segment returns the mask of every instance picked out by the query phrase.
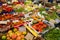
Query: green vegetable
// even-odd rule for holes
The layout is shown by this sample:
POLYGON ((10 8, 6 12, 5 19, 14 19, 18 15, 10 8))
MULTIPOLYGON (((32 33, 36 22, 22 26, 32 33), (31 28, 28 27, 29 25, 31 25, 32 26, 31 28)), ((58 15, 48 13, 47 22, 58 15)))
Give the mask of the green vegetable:
POLYGON ((55 13, 57 12, 53 12, 51 18, 54 19, 59 18, 57 14, 55 13))
POLYGON ((30 0, 24 2, 25 5, 30 4, 32 4, 32 1, 30 0))
POLYGON ((51 19, 49 15, 50 14, 41 14, 45 16, 46 20, 50 21, 49 20, 51 19))
POLYGON ((20 12, 24 11, 24 8, 21 7, 21 8, 15 10, 15 12, 20 12))
POLYGON ((41 7, 40 9, 39 7, 39 11, 45 11, 45 8, 41 7))
POLYGON ((56 9, 60 9, 60 6, 56 5, 56 9))
POLYGON ((44 35, 44 38, 47 40, 60 40, 60 30, 58 29, 54 29, 44 35))
POLYGON ((55 20, 56 18, 60 19, 58 15, 57 15, 55 11, 53 13, 49 14, 44 14, 40 13, 46 17, 47 18, 45 19, 49 21, 51 19, 55 20))

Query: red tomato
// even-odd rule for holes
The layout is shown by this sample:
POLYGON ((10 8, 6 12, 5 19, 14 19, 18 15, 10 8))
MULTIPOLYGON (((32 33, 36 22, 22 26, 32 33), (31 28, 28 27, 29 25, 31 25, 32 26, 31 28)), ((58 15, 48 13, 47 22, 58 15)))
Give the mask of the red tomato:
POLYGON ((48 26, 45 24, 43 24, 43 27, 46 28, 48 26))
POLYGON ((40 25, 39 28, 43 29, 44 27, 40 25))
POLYGON ((36 30, 37 29, 36 26, 31 26, 36 30))
POLYGON ((42 32, 44 30, 40 29, 39 28, 39 32, 42 32))
POLYGON ((36 27, 40 26, 38 25, 40 24, 35 24, 36 27))
POLYGON ((45 24, 43 22, 39 22, 40 26, 41 25, 45 24))
POLYGON ((11 12, 13 9, 10 7, 9 7, 5 9, 7 10, 5 11, 11 12))

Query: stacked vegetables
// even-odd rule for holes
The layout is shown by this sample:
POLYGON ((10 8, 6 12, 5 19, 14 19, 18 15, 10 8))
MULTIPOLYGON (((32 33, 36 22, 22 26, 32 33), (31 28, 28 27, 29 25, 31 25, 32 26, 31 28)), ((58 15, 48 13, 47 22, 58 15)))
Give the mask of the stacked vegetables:
MULTIPOLYGON (((24 36, 26 34, 26 32, 20 32, 19 30, 16 30, 19 29, 19 27, 22 27, 23 26, 26 27, 33 35, 37 37, 38 36, 38 33, 37 32, 41 33, 45 31, 44 29, 48 28, 49 29, 49 28, 52 28, 52 26, 51 25, 54 25, 54 27, 56 26, 54 24, 56 24, 56 19, 59 19, 60 20, 60 18, 58 16, 57 17, 56 10, 55 10, 56 8, 52 7, 52 8, 48 8, 50 10, 46 11, 45 7, 41 5, 39 5, 32 3, 31 1, 27 1, 23 3, 15 2, 12 3, 13 5, 2 5, 2 7, 0 7, 0 8, 3 8, 0 10, 1 12, 0 12, 2 15, 0 15, 0 31, 3 28, 3 29, 6 28, 7 30, 9 30, 8 33, 6 34, 6 36, 2 36, 2 40, 6 40, 7 39, 7 40, 24 40, 24 38, 25 36, 24 36), (17 28, 18 29, 10 30, 10 27, 17 28), (7 21, 4 23, 4 21, 7 21), (4 24, 6 24, 6 26, 4 24), (9 28, 7 28, 9 26, 9 28), (1 23, 2 20, 2 23, 1 23), (49 28, 48 27, 49 26, 49 28), (36 32, 36 31, 38 31, 36 32), (33 24, 33 25, 32 25, 33 24), (3 26, 2 25, 3 25, 3 26), (51 27, 50 27, 51 26, 51 27)), ((59 8, 58 6, 57 8, 59 8)), ((57 33, 59 33, 57 32, 57 33)), ((60 22, 60 21, 59 21, 60 22)), ((54 31, 53 31, 54 32, 54 31)), ((52 40, 52 39, 51 40, 52 40)))
POLYGON ((41 22, 38 23, 33 25, 32 27, 39 32, 42 32, 44 28, 47 28, 47 25, 45 23, 41 22))
POLYGON ((60 40, 60 30, 58 29, 54 29, 44 35, 44 38, 47 40, 60 40))
POLYGON ((3 40, 25 40, 24 37, 25 34, 26 36, 26 32, 22 32, 18 31, 15 27, 15 29, 12 30, 14 31, 11 30, 10 29, 5 37, 3 34, 2 39, 3 40))

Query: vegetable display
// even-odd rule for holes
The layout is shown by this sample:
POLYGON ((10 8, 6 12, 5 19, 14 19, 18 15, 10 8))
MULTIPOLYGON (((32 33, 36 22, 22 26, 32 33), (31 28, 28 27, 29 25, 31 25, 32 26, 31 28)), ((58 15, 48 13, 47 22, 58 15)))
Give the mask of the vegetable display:
POLYGON ((46 40, 60 40, 60 30, 58 29, 53 29, 53 30, 45 34, 44 37, 46 40))
POLYGON ((33 25, 32 27, 39 32, 42 32, 45 27, 46 29, 47 25, 42 22, 40 22, 38 23, 33 25))
POLYGON ((40 2, 39 5, 36 4, 30 0, 26 0, 25 2, 23 1, 24 2, 20 2, 20 0, 19 1, 19 2, 16 0, 12 0, 12 2, 8 3, 10 2, 2 3, 0 6, 0 33, 4 34, 1 36, 1 40, 26 40, 31 38, 31 40, 33 40, 35 37, 36 40, 40 40, 42 37, 43 36, 44 36, 45 39, 48 40, 60 40, 59 36, 60 38, 60 30, 56 29, 54 29, 52 28, 55 28, 59 26, 60 21, 60 17, 58 16, 60 12, 60 8, 59 10, 60 7, 57 5, 55 5, 51 4, 47 5, 48 3, 44 5, 43 6, 40 2), (53 30, 49 32, 47 31, 51 30, 52 29, 53 29, 53 30), (28 35, 30 35, 29 38, 28 37, 27 39, 28 35), (45 34, 46 32, 46 35, 44 35, 42 34, 45 34))

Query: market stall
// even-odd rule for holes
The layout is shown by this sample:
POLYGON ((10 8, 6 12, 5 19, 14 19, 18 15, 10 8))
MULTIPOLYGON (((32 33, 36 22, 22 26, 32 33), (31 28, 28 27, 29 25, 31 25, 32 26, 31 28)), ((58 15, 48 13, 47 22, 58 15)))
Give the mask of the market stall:
POLYGON ((0 40, 53 40, 51 39, 56 40, 60 40, 60 35, 59 37, 60 33, 59 34, 60 28, 59 30, 60 26, 60 6, 55 4, 50 3, 46 3, 42 2, 45 4, 39 3, 37 4, 36 2, 36 4, 30 0, 29 1, 27 0, 28 1, 24 0, 22 1, 18 0, 20 1, 14 0, 10 1, 6 1, 8 2, 2 1, 5 3, 0 2, 0 40), (54 35, 52 34, 57 35, 55 36, 53 36, 54 35), (54 37, 52 39, 52 36, 54 37))

